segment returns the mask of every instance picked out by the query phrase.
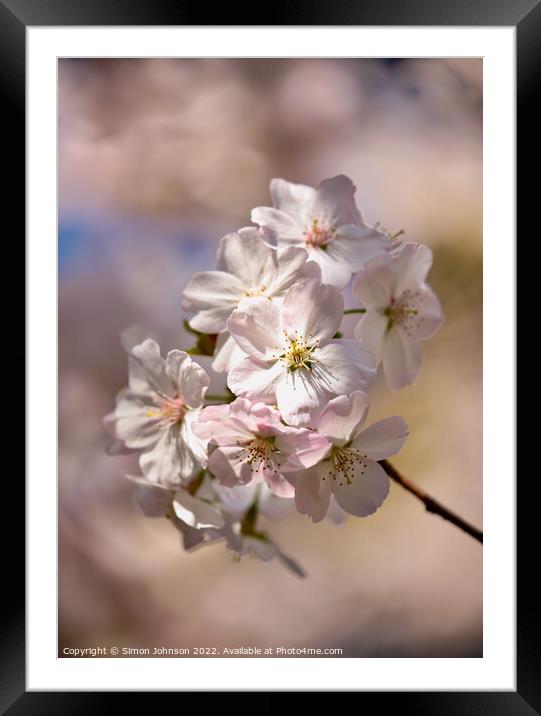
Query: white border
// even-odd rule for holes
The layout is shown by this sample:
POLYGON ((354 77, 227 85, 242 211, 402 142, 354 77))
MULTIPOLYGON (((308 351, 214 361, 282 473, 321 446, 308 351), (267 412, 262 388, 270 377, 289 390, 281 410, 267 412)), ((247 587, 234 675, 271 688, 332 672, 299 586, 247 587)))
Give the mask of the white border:
POLYGON ((27 602, 27 689, 32 690, 236 689, 483 690, 515 690, 515 530, 514 419, 515 111, 515 28, 311 28, 305 27, 107 28, 27 28, 27 129, 28 345, 27 602), (57 56, 181 56, 322 56, 381 57, 480 56, 484 58, 484 470, 484 658, 474 659, 208 659, 57 659, 56 607, 57 601, 56 542, 56 396, 56 136, 57 56))

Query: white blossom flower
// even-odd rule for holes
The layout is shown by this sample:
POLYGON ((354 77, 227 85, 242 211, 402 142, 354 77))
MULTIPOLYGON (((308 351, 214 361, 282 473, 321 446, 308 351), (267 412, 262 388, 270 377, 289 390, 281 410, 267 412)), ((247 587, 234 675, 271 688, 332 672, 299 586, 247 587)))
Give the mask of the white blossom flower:
POLYGON ((163 517, 168 519, 181 535, 184 548, 188 551, 200 546, 211 543, 224 538, 222 529, 225 523, 224 517, 221 511, 213 504, 193 496, 188 490, 181 488, 172 490, 157 484, 150 483, 142 478, 128 476, 138 484, 134 497, 142 512, 148 517, 163 517))
POLYGON ((190 321, 190 326, 199 331, 214 334, 223 332, 226 328, 226 322, 231 313, 243 299, 262 296, 271 299, 283 296, 288 288, 302 276, 319 276, 318 268, 311 263, 307 266, 308 257, 304 251, 291 246, 277 251, 268 245, 262 238, 259 231, 253 227, 247 227, 223 237, 220 242, 217 258, 218 270, 194 273, 183 292, 183 310, 197 313, 190 321))
POLYGON ((134 498, 147 517, 166 517, 181 534, 184 548, 188 551, 224 540, 228 549, 234 552, 237 559, 249 555, 266 562, 276 559, 297 576, 306 576, 296 561, 282 551, 266 532, 258 530, 255 525, 256 515, 261 514, 275 519, 284 515, 293 507, 294 500, 276 497, 264 484, 231 488, 220 486, 206 476, 197 487, 195 495, 183 487, 173 490, 149 483, 142 478, 131 477, 138 485, 134 498))
POLYGON ((224 529, 227 547, 237 555, 238 559, 244 556, 253 556, 262 561, 267 562, 276 559, 285 567, 299 577, 306 577, 305 572, 295 559, 286 554, 266 532, 259 531, 250 533, 243 531, 242 523, 234 522, 230 522, 224 529))
POLYGON ((422 342, 432 336, 443 322, 443 314, 439 300, 425 280, 432 263, 432 252, 427 246, 407 242, 396 254, 377 257, 367 263, 354 281, 353 291, 367 311, 355 328, 355 337, 371 350, 378 364, 382 362, 385 379, 389 388, 396 390, 411 384, 417 375, 422 362, 422 342))
POLYGON ((328 450, 319 464, 289 476, 295 484, 296 507, 300 513, 309 515, 315 523, 321 521, 328 511, 332 495, 343 510, 353 515, 364 517, 376 511, 384 501, 389 491, 389 479, 378 461, 397 453, 401 448, 408 434, 407 423, 400 417, 392 417, 381 420, 363 430, 369 406, 368 398, 362 391, 355 391, 349 396, 343 395, 333 399, 329 402, 314 429, 328 440, 328 450))
POLYGON ((148 339, 131 349, 129 356, 129 387, 119 394, 114 412, 106 418, 106 423, 116 439, 120 441, 128 448, 142 451, 138 461, 142 472, 147 481, 167 486, 174 486, 191 477, 198 468, 198 464, 206 464, 206 446, 192 433, 192 425, 199 415, 209 382, 207 373, 183 351, 174 350, 169 352, 165 360, 160 356, 160 348, 155 341, 148 339))
POLYGON ((281 179, 272 179, 270 187, 274 207, 258 207, 253 210, 251 216, 253 222, 275 234, 278 246, 299 246, 306 250, 311 260, 320 265, 322 282, 341 288, 345 287, 353 273, 359 270, 366 260, 386 251, 390 244, 388 237, 381 231, 368 225, 362 213, 356 205, 354 197, 356 189, 349 177, 341 175, 321 182, 317 188, 291 183, 281 179))
POLYGON ((252 403, 244 398, 238 398, 230 405, 209 406, 202 411, 198 421, 193 426, 194 433, 209 443, 210 454, 208 468, 222 484, 230 486, 251 484, 264 481, 275 494, 282 497, 292 497, 294 493, 293 487, 284 476, 289 467, 289 456, 292 451, 302 452, 305 464, 314 464, 326 447, 325 440, 309 430, 285 426, 277 409, 263 403, 252 403))
POLYGON ((276 403, 284 420, 292 426, 309 426, 314 413, 321 410, 331 397, 366 387, 375 375, 375 365, 371 353, 355 340, 334 340, 343 316, 343 298, 337 289, 312 279, 303 279, 289 289, 281 306, 262 298, 243 303, 232 314, 228 322, 228 329, 247 356, 231 370, 228 376, 228 384, 233 393, 248 398, 254 402, 276 403))
POLYGON ((293 509, 295 504, 293 496, 287 498, 276 495, 264 482, 254 482, 244 485, 226 486, 215 480, 211 481, 213 492, 221 506, 222 510, 233 518, 241 521, 250 507, 257 499, 258 513, 274 521, 279 521, 288 515, 293 509))
POLYGON ((214 482, 213 487, 218 496, 224 510, 225 524, 222 531, 228 548, 235 553, 237 559, 246 556, 252 556, 262 561, 267 562, 276 559, 285 567, 298 576, 304 577, 305 573, 298 563, 281 549, 267 533, 255 526, 259 514, 274 520, 280 519, 289 513, 294 504, 294 500, 277 496, 263 483, 227 487, 214 482))

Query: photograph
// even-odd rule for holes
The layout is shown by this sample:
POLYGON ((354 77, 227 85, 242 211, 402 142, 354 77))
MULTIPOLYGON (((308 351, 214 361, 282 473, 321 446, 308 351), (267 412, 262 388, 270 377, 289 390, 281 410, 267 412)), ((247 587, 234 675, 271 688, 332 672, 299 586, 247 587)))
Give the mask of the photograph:
POLYGON ((58 216, 58 658, 457 658, 483 659, 483 57, 242 57, 60 57, 57 64, 58 216))

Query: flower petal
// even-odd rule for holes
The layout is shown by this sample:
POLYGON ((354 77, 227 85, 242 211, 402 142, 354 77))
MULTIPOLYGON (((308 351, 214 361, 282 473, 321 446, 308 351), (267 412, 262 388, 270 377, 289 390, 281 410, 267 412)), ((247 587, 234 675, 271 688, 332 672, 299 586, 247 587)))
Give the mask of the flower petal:
POLYGON ((224 519, 219 509, 214 505, 197 498, 184 489, 179 489, 174 495, 172 504, 175 513, 177 517, 190 527, 197 529, 212 528, 221 528, 224 524, 224 519))
POLYGON ((333 525, 338 526, 344 524, 347 519, 347 513, 337 504, 336 499, 332 497, 326 517, 333 525))
POLYGON ((439 300, 434 292, 426 284, 416 290, 413 305, 418 311, 416 315, 410 317, 402 326, 408 336, 416 340, 425 340, 433 336, 443 322, 443 312, 439 300))
POLYGON ((266 273, 273 258, 273 250, 263 241, 258 230, 253 227, 245 227, 222 238, 219 245, 217 260, 218 269, 232 274, 240 280, 244 286, 252 287, 260 285, 262 278, 266 273))
POLYGON ((282 465, 282 472, 287 473, 311 467, 320 461, 331 448, 331 443, 326 437, 312 430, 284 427, 276 437, 275 445, 281 451, 286 460, 282 465))
POLYGON ((275 257, 275 270, 270 284, 267 288, 266 295, 276 297, 282 296, 285 292, 291 286, 297 281, 307 275, 313 276, 313 265, 307 266, 308 258, 307 252, 302 248, 294 246, 285 246, 274 251, 275 257))
POLYGON ((144 388, 149 388, 153 391, 169 396, 174 393, 174 386, 166 374, 164 361, 161 356, 159 345, 153 339, 147 339, 140 344, 133 347, 130 356, 130 390, 135 391, 144 388))
POLYGON ((312 187, 301 184, 295 184, 279 178, 271 179, 270 188, 271 194, 274 207, 284 212, 293 218, 298 224, 303 225, 308 221, 312 213, 317 194, 316 190, 312 187))
POLYGON ((155 485, 146 485, 139 482, 134 494, 134 498, 137 504, 145 516, 150 517, 163 517, 169 512, 171 505, 171 491, 155 485))
POLYGON ((331 340, 320 348, 314 351, 313 355, 316 362, 312 366, 313 379, 324 389, 334 395, 349 394, 356 390, 361 390, 367 387, 375 377, 376 373, 375 361, 371 353, 357 341, 350 339, 331 340))
POLYGON ((353 283, 353 292, 360 300, 363 306, 369 308, 385 308, 389 306, 396 285, 398 269, 396 263, 390 255, 381 255, 367 261, 353 283))
POLYGON ((159 425, 160 419, 156 412, 156 405, 153 399, 144 395, 135 395, 128 391, 122 394, 109 423, 114 432, 115 437, 131 449, 144 449, 150 447, 158 441, 160 436, 160 430, 159 425))
POLYGON ((180 520, 175 516, 175 520, 171 520, 180 533, 181 535, 183 548, 187 551, 193 551, 197 548, 205 544, 208 544, 221 537, 220 532, 216 531, 211 528, 206 530, 200 529, 195 529, 190 527, 180 520))
MULTIPOLYGON (((254 432, 261 436, 269 438, 281 434, 282 431, 286 429, 281 420, 280 413, 274 408, 262 402, 250 402, 246 400, 249 406, 250 424, 254 425, 254 432)), ((237 403, 239 403, 244 399, 238 398, 231 406, 231 413, 235 414, 234 410, 237 403)))
POLYGON ((150 482, 169 487, 178 485, 182 478, 192 477, 195 467, 193 456, 187 445, 179 439, 179 426, 174 426, 171 428, 162 430, 160 438, 152 449, 141 454, 139 458, 139 464, 144 477, 150 482))
POLYGON ((212 453, 209 459, 209 469, 219 481, 223 485, 232 487, 236 485, 246 485, 254 481, 259 481, 261 477, 254 473, 251 466, 244 460, 242 460, 243 451, 242 447, 236 446, 218 446, 212 453))
POLYGON ((345 287, 351 277, 352 269, 346 261, 337 258, 330 253, 330 249, 310 246, 307 250, 311 261, 317 263, 320 268, 321 274, 321 281, 325 284, 341 289, 345 287))
POLYGON ((331 480, 332 491, 338 504, 348 513, 361 517, 367 516, 375 512, 383 503, 389 492, 389 479, 382 467, 376 462, 368 460, 364 463, 356 464, 353 470, 350 484, 345 480, 331 480))
POLYGON ((423 351, 421 343, 408 337, 399 326, 394 326, 388 331, 383 354, 383 370, 387 386, 392 390, 398 390, 411 384, 415 379, 421 366, 423 351))
POLYGON ((299 513, 308 515, 316 523, 321 521, 327 513, 331 497, 330 480, 322 480, 322 475, 326 469, 324 464, 298 474, 295 486, 295 500, 297 509, 299 513))
POLYGON ((352 435, 364 424, 370 403, 366 394, 360 391, 354 391, 350 396, 342 395, 329 401, 321 416, 318 427, 318 432, 331 440, 336 445, 342 446, 351 440, 352 435))
POLYGON ((194 433, 202 439, 206 439, 218 445, 226 446, 233 446, 237 445, 239 441, 249 440, 253 437, 253 433, 246 424, 247 423, 231 415, 231 405, 224 404, 215 406, 208 406, 201 411, 198 421, 193 424, 192 429, 194 433))
POLYGON ((396 295, 400 294, 407 289, 415 289, 423 284, 432 265, 433 258, 432 251, 426 245, 413 243, 406 243, 402 247, 400 252, 395 260, 397 265, 398 273, 398 279, 396 289, 396 295))
POLYGON ((328 400, 328 394, 323 387, 320 381, 316 379, 314 372, 303 367, 293 372, 282 372, 281 377, 276 386, 276 401, 280 412, 283 418, 290 426, 307 427, 312 423, 315 417, 328 400))
POLYGON ((218 480, 212 480, 212 487, 214 492, 228 516, 240 520, 244 515, 254 501, 256 494, 256 490, 260 488, 261 494, 272 494, 264 485, 258 484, 236 485, 232 487, 221 484, 218 480))
POLYGON ((342 174, 322 181, 318 186, 313 218, 318 219, 324 227, 338 227, 343 225, 360 223, 361 216, 356 206, 354 195, 357 189, 351 180, 342 174))
POLYGON ((201 409, 195 410, 189 410, 186 414, 180 426, 179 435, 179 440, 186 444, 195 459, 199 462, 202 467, 206 466, 208 459, 208 441, 195 434, 192 427, 196 425, 201 413, 201 409))
POLYGON ((228 376, 228 386, 234 394, 248 397, 254 401, 261 401, 267 403, 274 403, 277 385, 283 374, 283 369, 279 361, 271 362, 262 362, 248 356, 238 363, 230 372, 228 376))
POLYGON ((389 321, 381 309, 367 309, 367 311, 355 327, 354 334, 356 339, 365 345, 371 352, 377 364, 381 363, 389 321))
POLYGON ((295 505, 294 499, 278 497, 268 488, 266 484, 260 486, 259 507, 259 512, 263 515, 274 521, 280 521, 290 514, 295 505))
POLYGON ((303 243, 303 225, 297 222, 285 212, 278 209, 267 207, 257 207, 251 211, 251 220, 260 226, 265 227, 275 232, 278 242, 282 241, 299 243, 303 243))
POLYGON ((267 485, 276 496, 283 498, 293 498, 295 493, 295 489, 291 483, 279 472, 274 473, 274 472, 266 469, 263 473, 263 477, 267 485))
POLYGON ((386 235, 376 229, 362 226, 348 225, 339 228, 335 234, 333 239, 329 242, 328 253, 330 257, 349 266, 351 271, 357 271, 370 259, 376 256, 385 254, 390 247, 391 243, 386 235))
POLYGON ((394 416, 378 421, 363 431, 357 433, 352 442, 352 447, 373 460, 378 461, 398 453, 401 449, 409 433, 407 424, 403 418, 398 416, 394 416))
POLYGON ((261 360, 268 360, 278 355, 279 349, 283 342, 280 329, 280 311, 276 304, 267 298, 257 297, 241 303, 238 309, 232 313, 227 323, 228 330, 241 349, 248 355, 261 360))
POLYGON ((178 359, 178 370, 175 382, 178 385, 179 393, 185 403, 191 408, 197 408, 201 406, 210 381, 209 377, 205 370, 188 356, 181 358, 184 352, 176 351, 172 351, 168 354, 167 361, 169 365, 170 356, 172 356, 175 366, 178 359))
POLYGON ((210 333, 218 333, 224 330, 227 319, 247 290, 247 286, 238 278, 230 273, 222 271, 208 271, 195 273, 190 280, 184 290, 182 306, 185 311, 198 312, 189 322, 191 327, 198 331, 210 333))
POLYGON ((246 356, 237 343, 228 332, 224 332, 218 335, 215 353, 211 366, 214 371, 218 373, 230 371, 236 364, 246 356))
POLYGON ((332 338, 339 329, 343 315, 343 298, 339 291, 332 286, 323 285, 316 279, 303 279, 291 287, 286 294, 281 309, 281 326, 291 338, 304 339, 307 343, 314 344, 332 338))

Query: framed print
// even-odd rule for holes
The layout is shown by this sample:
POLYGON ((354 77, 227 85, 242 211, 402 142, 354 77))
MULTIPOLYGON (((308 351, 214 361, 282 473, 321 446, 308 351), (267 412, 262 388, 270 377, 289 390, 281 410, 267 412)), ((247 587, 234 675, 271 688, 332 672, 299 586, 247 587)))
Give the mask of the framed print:
MULTIPOLYGON (((94 713, 108 691, 356 691, 361 699, 385 698, 411 713, 531 713, 541 708, 531 565, 521 551, 533 538, 532 506, 517 489, 515 431, 515 355, 516 171, 533 162, 533 88, 538 71, 541 10, 534 0, 503 8, 495 3, 416 6, 412 3, 318 9, 306 6, 254 22, 201 25, 198 10, 134 3, 129 12, 117 6, 4 1, 0 8, 8 144, 13 148, 13 198, 26 205, 27 363, 26 537, 10 527, 7 544, 26 544, 26 555, 15 554, 2 652, 2 707, 6 713, 94 713), (26 561, 26 596, 20 571, 26 561)), ((532 186, 521 181, 520 217, 530 211, 532 186)), ((9 480, 10 504, 23 504, 22 485, 9 480)), ((270 709, 276 694, 262 696, 270 709)))

